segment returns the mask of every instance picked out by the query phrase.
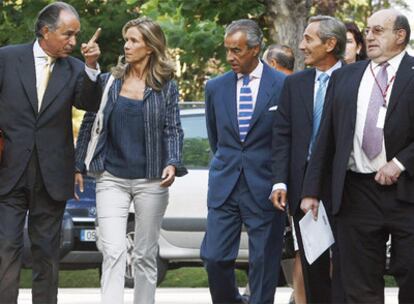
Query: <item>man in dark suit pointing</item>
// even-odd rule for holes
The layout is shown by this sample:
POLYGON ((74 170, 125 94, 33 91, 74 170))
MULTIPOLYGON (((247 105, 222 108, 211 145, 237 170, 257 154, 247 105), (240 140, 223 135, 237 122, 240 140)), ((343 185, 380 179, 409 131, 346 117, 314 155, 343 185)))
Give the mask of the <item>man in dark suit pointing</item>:
POLYGON ((97 111, 99 104, 89 104, 87 100, 80 100, 81 93, 87 94, 92 92, 83 91, 83 77, 95 78, 97 73, 97 60, 100 52, 94 38, 82 47, 86 65, 74 58, 69 56, 76 44, 76 38, 80 30, 79 16, 73 7, 63 2, 56 2, 47 6, 39 12, 35 28, 37 39, 31 44, 6 46, 0 49, 0 125, 4 138, 4 149, 0 169, 0 303, 17 303, 19 280, 23 242, 23 231, 26 214, 28 212, 28 225, 33 261, 32 290, 33 303, 56 303, 58 282, 60 230, 66 200, 74 195, 74 153, 71 116, 72 105, 91 111, 97 111))
POLYGON ((314 152, 311 158, 305 178, 301 206, 304 211, 311 210, 317 217, 318 201, 324 188, 323 177, 332 173, 332 210, 336 218, 337 230, 337 241, 339 248, 343 283, 347 303, 384 303, 384 291, 385 247, 390 234, 392 239, 390 271, 396 279, 399 288, 399 303, 414 303, 413 259, 414 255, 414 133, 413 125, 414 113, 414 59, 404 51, 410 37, 410 28, 407 18, 396 10, 389 9, 376 12, 370 17, 365 31, 367 50, 369 61, 362 61, 345 67, 333 73, 326 99, 327 106, 314 152))

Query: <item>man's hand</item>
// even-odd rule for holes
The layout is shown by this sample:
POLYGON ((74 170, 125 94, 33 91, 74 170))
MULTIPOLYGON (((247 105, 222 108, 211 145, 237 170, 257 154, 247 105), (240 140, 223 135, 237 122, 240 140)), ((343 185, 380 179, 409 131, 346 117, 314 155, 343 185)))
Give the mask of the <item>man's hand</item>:
POLYGON ((272 202, 275 208, 276 208, 282 211, 285 211, 286 204, 286 200, 287 194, 285 190, 281 189, 277 189, 273 191, 272 191, 270 199, 272 202))
POLYGON ((170 165, 166 166, 168 167, 165 167, 162 173, 162 177, 161 175, 162 180, 160 184, 161 187, 168 187, 172 185, 175 179, 175 175, 176 169, 174 166, 170 165))
POLYGON ((301 202, 300 207, 302 211, 306 214, 309 210, 311 210, 313 215, 314 220, 316 221, 318 216, 319 200, 315 198, 309 197, 304 197, 301 202))
POLYGON ((77 172, 76 174, 75 172, 74 185, 75 186, 74 193, 74 198, 78 201, 80 200, 79 196, 77 192, 77 187, 79 187, 79 190, 82 194, 84 191, 84 186, 83 177, 81 173, 77 172))
POLYGON ((89 41, 88 43, 82 43, 81 48, 81 52, 85 59, 85 63, 88 67, 93 69, 97 69, 98 65, 98 59, 101 53, 100 50, 99 46, 96 41, 97 41, 101 32, 101 28, 98 28, 95 33, 89 41))
POLYGON ((375 181, 381 185, 391 185, 397 182, 398 179, 402 171, 401 170, 395 163, 395 162, 391 160, 387 163, 381 168, 378 171, 375 177, 375 181))

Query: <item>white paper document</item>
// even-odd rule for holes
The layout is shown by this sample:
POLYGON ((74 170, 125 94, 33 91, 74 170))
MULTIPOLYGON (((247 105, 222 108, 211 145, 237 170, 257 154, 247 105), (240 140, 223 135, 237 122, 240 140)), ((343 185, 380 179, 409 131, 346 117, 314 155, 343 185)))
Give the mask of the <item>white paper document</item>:
POLYGON ((310 265, 334 243, 334 239, 333 235, 325 209, 322 201, 320 201, 318 213, 318 217, 316 221, 313 218, 312 211, 308 211, 305 215, 299 222, 304 249, 306 259, 310 265))

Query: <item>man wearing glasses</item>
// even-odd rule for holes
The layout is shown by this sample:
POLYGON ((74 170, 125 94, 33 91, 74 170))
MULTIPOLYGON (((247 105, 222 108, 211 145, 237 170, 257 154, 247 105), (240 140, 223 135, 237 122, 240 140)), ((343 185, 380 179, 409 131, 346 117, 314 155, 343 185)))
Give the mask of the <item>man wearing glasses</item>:
POLYGON ((414 58, 405 53, 405 49, 410 37, 410 28, 407 18, 396 10, 389 9, 376 12, 369 18, 365 36, 369 61, 361 61, 334 72, 330 81, 325 103, 327 107, 322 118, 322 123, 315 150, 311 157, 303 188, 302 210, 311 210, 316 218, 318 210, 318 199, 323 188, 323 177, 332 172, 332 204, 337 226, 337 241, 340 253, 343 284, 347 303, 384 303, 384 282, 383 278, 386 258, 385 249, 388 238, 391 234, 392 243, 390 271, 394 276, 399 287, 399 303, 414 303, 413 259, 414 255, 414 126, 412 122, 414 118, 414 58))

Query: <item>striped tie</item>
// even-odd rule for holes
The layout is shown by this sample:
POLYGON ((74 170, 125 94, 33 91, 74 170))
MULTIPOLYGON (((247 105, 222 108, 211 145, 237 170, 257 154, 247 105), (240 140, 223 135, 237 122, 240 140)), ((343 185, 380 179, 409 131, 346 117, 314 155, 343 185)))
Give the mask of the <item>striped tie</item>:
POLYGON ((244 142, 250 126, 250 121, 252 117, 253 113, 253 100, 251 88, 248 86, 249 82, 249 75, 243 75, 243 83, 240 89, 239 102, 239 112, 238 116, 239 128, 239 134, 241 142, 244 142))

